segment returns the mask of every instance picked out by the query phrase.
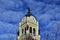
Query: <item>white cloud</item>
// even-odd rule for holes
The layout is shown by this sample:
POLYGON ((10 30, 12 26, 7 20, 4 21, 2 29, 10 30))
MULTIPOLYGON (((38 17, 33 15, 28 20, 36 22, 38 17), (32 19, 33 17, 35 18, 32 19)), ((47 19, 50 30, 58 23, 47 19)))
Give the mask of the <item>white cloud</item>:
POLYGON ((59 13, 55 15, 56 19, 56 20, 60 20, 60 13, 59 13))
POLYGON ((60 22, 60 21, 54 21, 50 22, 47 26, 47 30, 48 29, 53 33, 55 33, 58 28, 59 28, 60 22))
POLYGON ((50 22, 55 18, 51 15, 47 14, 44 14, 39 17, 40 21, 40 24, 45 26, 49 24, 49 22, 50 22))
POLYGON ((46 3, 47 4, 51 4, 60 5, 60 0, 36 0, 34 1, 41 2, 39 1, 46 3))
POLYGON ((16 34, 0 34, 0 40, 16 40, 16 36, 17 38, 16 34))
POLYGON ((0 21, 6 22, 10 22, 15 23, 13 22, 19 23, 17 22, 21 21, 22 18, 24 14, 22 12, 18 12, 10 11, 6 11, 1 14, 0 12, 0 21))
POLYGON ((19 0, 0 0, 0 8, 9 9, 13 10, 17 10, 19 8, 23 6, 23 2, 19 0))
POLYGON ((0 34, 11 33, 13 34, 14 32, 16 34, 18 30, 18 26, 16 25, 5 23, 0 21, 0 34))

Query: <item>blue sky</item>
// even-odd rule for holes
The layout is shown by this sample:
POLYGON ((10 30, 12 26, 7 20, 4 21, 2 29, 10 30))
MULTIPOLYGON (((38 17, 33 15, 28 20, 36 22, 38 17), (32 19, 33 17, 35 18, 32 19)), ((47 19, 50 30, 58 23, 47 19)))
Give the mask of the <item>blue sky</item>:
MULTIPOLYGON (((31 11, 31 12, 35 17, 36 15, 36 17, 39 22, 39 26, 40 30, 39 28, 41 36, 41 40, 46 40, 48 34, 48 40, 54 40, 55 38, 55 33, 59 26, 58 26, 60 23, 60 0, 0 0, 0 34, 1 36, 2 34, 2 39, 0 35, 0 39, 1 40, 16 40, 16 38, 17 34, 16 34, 18 30, 18 23, 21 22, 22 17, 27 13, 27 7, 30 7, 31 11), (14 35, 16 36, 12 36, 14 37, 12 39, 9 35, 11 34, 13 34, 10 36, 14 35), (7 37, 4 38, 4 34, 5 36, 9 36, 10 37, 5 38, 7 37), (52 39, 52 37, 53 37, 53 38, 52 39), (8 34, 8 35, 7 35, 7 34, 8 34)), ((60 30, 58 30, 57 40, 60 40, 60 30)))

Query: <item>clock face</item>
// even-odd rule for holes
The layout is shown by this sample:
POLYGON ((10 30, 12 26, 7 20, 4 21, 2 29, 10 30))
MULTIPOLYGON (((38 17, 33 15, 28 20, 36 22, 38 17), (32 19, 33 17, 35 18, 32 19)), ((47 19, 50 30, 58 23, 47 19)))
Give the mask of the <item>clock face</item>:
POLYGON ((31 18, 32 22, 35 22, 35 19, 32 15, 31 18))

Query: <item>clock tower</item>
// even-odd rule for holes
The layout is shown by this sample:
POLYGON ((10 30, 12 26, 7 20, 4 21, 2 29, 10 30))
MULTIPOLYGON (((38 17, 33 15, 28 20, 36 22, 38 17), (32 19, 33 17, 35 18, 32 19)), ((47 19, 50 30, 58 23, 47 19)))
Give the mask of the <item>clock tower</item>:
POLYGON ((31 14, 30 9, 29 7, 28 10, 27 14, 23 17, 21 22, 19 23, 19 27, 18 36, 17 40, 40 40, 40 37, 38 29, 39 28, 39 24, 37 20, 36 21, 36 17, 31 14))

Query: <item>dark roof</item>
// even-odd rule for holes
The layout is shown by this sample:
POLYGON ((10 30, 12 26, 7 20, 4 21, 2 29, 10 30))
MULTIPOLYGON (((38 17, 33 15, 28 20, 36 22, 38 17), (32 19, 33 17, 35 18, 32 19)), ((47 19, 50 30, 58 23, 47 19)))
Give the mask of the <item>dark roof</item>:
POLYGON ((30 8, 28 8, 28 11, 26 15, 24 16, 31 16, 32 15, 30 11, 30 8))

